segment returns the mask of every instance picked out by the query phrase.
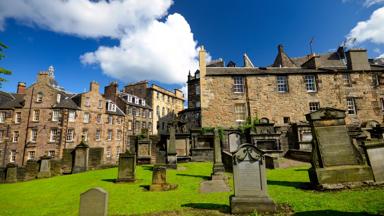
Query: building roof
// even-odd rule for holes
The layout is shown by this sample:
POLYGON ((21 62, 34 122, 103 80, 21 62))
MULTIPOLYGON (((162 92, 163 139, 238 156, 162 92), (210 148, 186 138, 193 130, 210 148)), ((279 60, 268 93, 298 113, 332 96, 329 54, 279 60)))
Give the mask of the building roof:
POLYGON ((79 108, 76 103, 73 101, 71 97, 69 97, 61 99, 59 103, 56 104, 52 107, 57 108, 63 108, 67 109, 80 110, 80 106, 79 108))

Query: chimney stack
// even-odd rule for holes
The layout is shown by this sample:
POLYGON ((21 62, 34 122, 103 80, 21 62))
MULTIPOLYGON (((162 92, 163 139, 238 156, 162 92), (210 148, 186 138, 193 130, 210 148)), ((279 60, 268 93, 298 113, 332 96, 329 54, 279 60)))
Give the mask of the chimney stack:
POLYGON ((25 94, 26 84, 25 82, 18 82, 17 89, 17 94, 25 94))
POLYGON ((367 51, 364 49, 359 49, 353 48, 355 49, 350 49, 346 52, 347 64, 347 68, 350 70, 371 70, 370 64, 368 60, 368 58, 367 51))
POLYGON ((90 84, 90 91, 93 92, 94 91, 99 92, 99 85, 96 81, 92 81, 90 84))

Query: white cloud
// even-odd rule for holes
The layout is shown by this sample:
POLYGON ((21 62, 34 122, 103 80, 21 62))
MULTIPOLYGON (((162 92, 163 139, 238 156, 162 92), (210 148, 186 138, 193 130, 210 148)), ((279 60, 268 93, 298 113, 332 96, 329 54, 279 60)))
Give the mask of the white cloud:
POLYGON ((381 54, 381 55, 376 58, 384 58, 384 54, 381 54))
POLYGON ((365 41, 372 42, 378 44, 384 44, 384 7, 383 7, 374 11, 369 19, 365 21, 358 22, 356 26, 351 30, 348 36, 349 40, 358 43, 367 42, 365 41))
POLYGON ((79 0, 14 0, 10 1, 2 0, 0 3, 0 30, 4 29, 5 19, 12 18, 31 26, 37 26, 51 31, 75 35, 83 37, 112 37, 116 38, 120 37, 133 29, 138 28, 153 20, 164 16, 172 3, 172 0, 112 0, 108 1, 104 0, 99 1, 79 0))
POLYGON ((179 14, 176 13, 168 16, 165 22, 155 20, 147 27, 134 32, 123 37, 120 42, 120 46, 110 47, 100 47, 94 52, 89 52, 80 57, 83 64, 99 64, 103 71, 107 74, 113 77, 126 82, 146 79, 153 80, 157 80, 163 83, 185 83, 189 69, 193 70, 197 68, 197 51, 195 42, 189 25, 185 19, 179 14))
POLYGON ((369 7, 376 4, 384 3, 384 0, 365 0, 364 5, 364 6, 369 7))

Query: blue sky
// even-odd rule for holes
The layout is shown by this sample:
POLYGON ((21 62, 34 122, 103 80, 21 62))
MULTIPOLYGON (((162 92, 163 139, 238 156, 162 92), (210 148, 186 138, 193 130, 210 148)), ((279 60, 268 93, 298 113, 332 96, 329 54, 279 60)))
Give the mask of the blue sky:
POLYGON ((265 66, 273 63, 278 44, 283 44, 289 56, 302 56, 309 53, 309 40, 314 37, 313 50, 319 54, 336 48, 349 36, 357 38, 354 46, 368 48, 370 58, 377 57, 384 53, 384 5, 382 0, 325 0, 319 1, 297 0, 293 1, 271 0, 266 1, 252 0, 233 1, 225 0, 175 0, 172 5, 171 0, 127 0, 127 4, 113 4, 106 2, 94 2, 83 8, 78 3, 86 0, 68 1, 67 5, 60 1, 47 1, 47 5, 35 0, 24 3, 19 0, 0 2, 0 24, 2 28, 0 40, 9 47, 5 52, 6 58, 0 61, 0 66, 14 72, 2 86, 2 91, 14 91, 18 81, 26 81, 28 86, 34 82, 38 71, 45 70, 52 64, 55 68, 55 75, 60 85, 73 92, 81 92, 89 88, 89 81, 96 80, 102 87, 117 79, 121 87, 127 83, 144 79, 153 81, 170 89, 182 87, 186 80, 187 71, 196 69, 196 48, 203 44, 213 59, 221 57, 227 62, 231 60, 242 66, 242 55, 245 51, 256 66, 265 66), (380 32, 373 35, 372 29, 380 32), (357 26, 360 21, 366 22, 357 26))

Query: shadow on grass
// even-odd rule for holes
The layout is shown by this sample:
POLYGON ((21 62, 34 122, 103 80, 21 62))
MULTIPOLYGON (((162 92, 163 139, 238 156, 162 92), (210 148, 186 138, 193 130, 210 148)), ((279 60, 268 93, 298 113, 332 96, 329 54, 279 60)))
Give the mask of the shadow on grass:
POLYGON ((139 187, 141 188, 145 191, 149 191, 150 189, 150 185, 140 185, 139 187))
POLYGON ((184 174, 181 174, 177 173, 179 174, 175 174, 179 176, 193 177, 197 178, 201 178, 205 180, 210 180, 210 177, 209 176, 199 175, 184 174))
POLYGON ((145 165, 140 166, 145 170, 148 170, 153 171, 153 166, 145 165))
POLYGON ((285 181, 267 180, 267 184, 270 185, 277 185, 281 186, 294 187, 298 189, 309 190, 313 188, 309 182, 297 182, 285 181))
POLYGON ((342 215, 345 216, 377 216, 374 214, 370 214, 366 212, 345 212, 333 210, 318 210, 316 211, 308 211, 295 213, 294 216, 315 216, 319 215, 336 216, 342 215))
POLYGON ((116 179, 102 179, 102 181, 114 183, 116 182, 116 179))
POLYGON ((197 209, 214 210, 221 211, 219 212, 225 213, 229 213, 230 210, 228 205, 221 204, 207 203, 188 203, 186 204, 182 204, 181 207, 187 207, 197 209))
POLYGON ((302 171, 300 172, 304 171, 307 172, 309 170, 307 169, 294 169, 294 171, 302 171))

